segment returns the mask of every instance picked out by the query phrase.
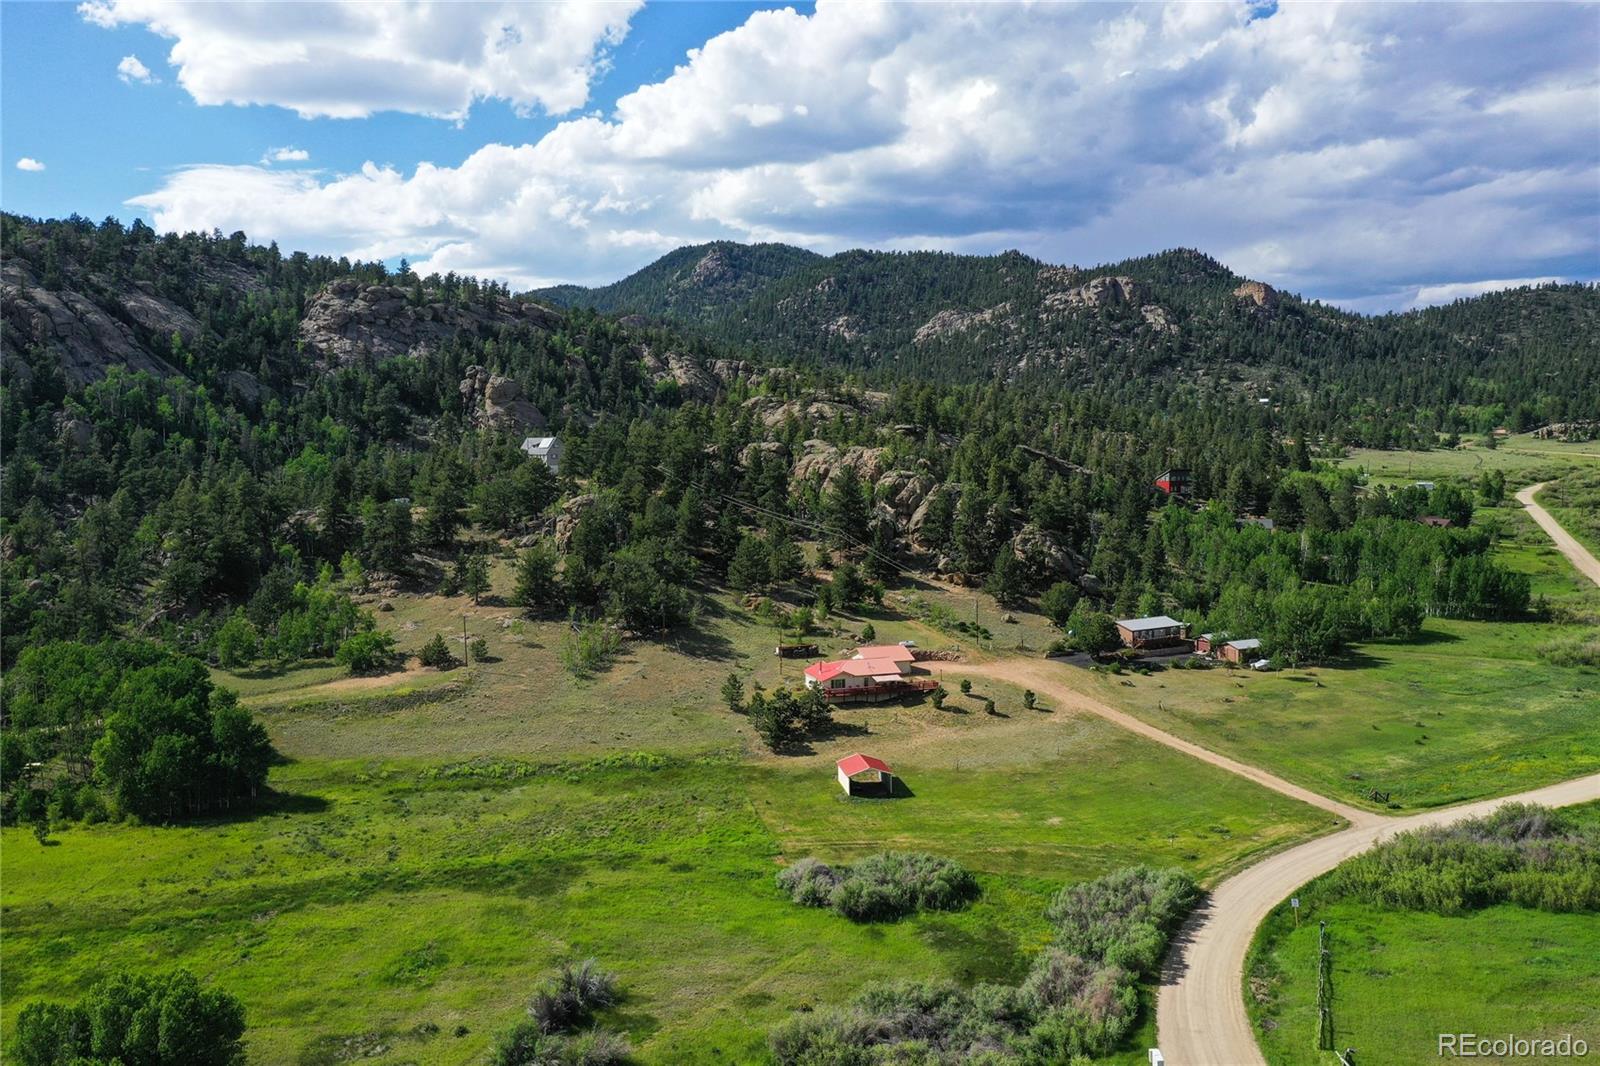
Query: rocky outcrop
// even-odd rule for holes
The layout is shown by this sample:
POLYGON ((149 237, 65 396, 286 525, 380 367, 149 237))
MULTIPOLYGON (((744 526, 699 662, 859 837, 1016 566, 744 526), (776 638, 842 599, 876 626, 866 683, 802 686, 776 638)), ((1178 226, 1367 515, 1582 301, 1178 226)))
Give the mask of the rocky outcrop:
POLYGON ((1029 523, 1016 533, 1011 540, 1012 553, 1022 565, 1030 580, 1038 587, 1060 581, 1077 581, 1088 569, 1085 560, 1059 543, 1053 536, 1035 524, 1029 523))
POLYGON ((592 494, 582 494, 570 498, 563 504, 555 520, 554 533, 555 545, 560 552, 564 553, 568 550, 573 532, 583 514, 594 508, 598 498, 592 494))
POLYGON ((92 448, 94 441, 94 426, 88 422, 80 419, 72 418, 63 421, 60 428, 60 439, 63 445, 72 450, 82 452, 92 448))
POLYGON ((792 483, 798 483, 817 477, 825 488, 831 484, 843 468, 852 467, 863 481, 869 484, 875 482, 882 471, 884 448, 855 446, 842 449, 821 440, 812 439, 805 442, 803 453, 796 463, 792 472, 792 483))
POLYGON ((1010 313, 1012 304, 1008 301, 982 311, 972 312, 942 309, 916 330, 912 341, 917 344, 926 344, 950 335, 957 335, 1002 319, 1010 313))
POLYGON ((936 483, 932 476, 926 473, 906 470, 892 470, 881 475, 876 481, 875 496, 892 511, 896 519, 896 527, 901 530, 905 529, 911 517, 928 498, 936 483))
POLYGON ((545 428, 548 423, 543 413, 530 401, 523 397, 520 385, 511 378, 491 374, 483 366, 469 366, 459 388, 463 398, 468 423, 476 427, 519 433, 545 428))
POLYGON ((812 400, 785 400, 770 396, 755 396, 744 402, 744 409, 751 411, 768 430, 782 425, 790 418, 797 420, 809 419, 814 423, 833 420, 838 417, 860 414, 855 408, 837 401, 816 399, 812 400))
POLYGON ((1060 311, 1087 308, 1097 309, 1114 306, 1141 307, 1148 302, 1148 295, 1143 284, 1130 277, 1122 276, 1103 276, 1093 278, 1080 286, 1046 294, 1043 299, 1044 306, 1050 310, 1060 311))
MULTIPOLYGON (((148 282, 142 282, 132 289, 121 294, 120 303, 123 313, 159 344, 169 343, 172 336, 177 333, 185 344, 193 344, 201 331, 200 324, 189 311, 159 297, 148 282)), ((102 283, 109 289, 111 282, 106 278, 102 283)))
POLYGON ((67 379, 79 385, 104 378, 113 365, 166 377, 180 372, 157 351, 169 350, 173 332, 192 338, 199 327, 189 312, 145 292, 135 290, 124 295, 115 315, 88 296, 70 287, 54 290, 43 288, 25 260, 11 257, 0 270, 0 311, 7 326, 26 344, 37 346, 55 355, 67 379))
POLYGON ((847 314, 838 316, 830 321, 823 324, 822 332, 827 335, 835 337, 847 342, 852 342, 860 338, 864 332, 859 323, 854 317, 847 314))
POLYGON ((659 355, 648 348, 643 348, 640 357, 646 371, 654 382, 672 381, 677 385, 680 397, 701 402, 711 402, 722 389, 722 381, 704 366, 692 358, 681 353, 671 352, 659 355))
POLYGON ((1555 440, 1566 442, 1585 442, 1600 439, 1600 420, 1561 422, 1548 424, 1533 431, 1533 436, 1538 439, 1555 440))
POLYGON ((258 406, 266 396, 271 395, 271 390, 261 385, 255 375, 242 369, 229 370, 221 375, 221 383, 229 396, 251 407, 258 406))
POLYGON ((538 304, 489 296, 469 306, 443 300, 428 292, 421 303, 414 303, 412 291, 398 286, 367 284, 350 277, 331 282, 308 303, 300 328, 300 339, 328 365, 341 365, 366 355, 378 359, 408 355, 448 341, 463 330, 484 337, 503 327, 527 326, 547 330, 559 327, 563 320, 560 314, 538 304))
POLYGON ((1232 294, 1240 305, 1256 309, 1270 310, 1277 307, 1279 300, 1277 292, 1270 286, 1262 282, 1246 281, 1237 287, 1232 294))
POLYGON ((1161 333, 1177 333, 1179 328, 1167 310, 1159 305, 1149 304, 1141 308, 1141 314, 1145 322, 1153 331, 1161 333))
POLYGON ((788 452, 786 445, 778 441, 760 441, 746 445, 740 454, 740 464, 747 468, 753 464, 758 455, 768 458, 775 458, 787 462, 788 452))
POLYGON ((737 281, 737 272, 725 250, 721 248, 714 248, 697 262, 687 279, 688 284, 704 289, 711 289, 725 286, 737 281))
POLYGON ((917 506, 906 523, 906 533, 913 541, 923 547, 929 547, 920 540, 920 534, 925 524, 930 508, 937 499, 943 495, 957 493, 957 488, 949 485, 939 485, 928 492, 917 506))

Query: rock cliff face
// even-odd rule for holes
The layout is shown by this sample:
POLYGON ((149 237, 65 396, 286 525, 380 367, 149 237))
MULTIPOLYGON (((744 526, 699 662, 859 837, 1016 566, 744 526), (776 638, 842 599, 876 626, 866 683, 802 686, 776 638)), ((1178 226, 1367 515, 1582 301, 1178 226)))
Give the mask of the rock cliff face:
POLYGON ((474 365, 467 368, 459 387, 463 399, 468 422, 476 427, 524 433, 545 428, 548 424, 545 416, 537 406, 523 396, 521 386, 511 378, 491 374, 483 367, 474 365))
POLYGON ((863 482, 870 486, 878 479, 883 467, 884 448, 855 446, 841 449, 822 440, 812 439, 804 443, 804 452, 795 464, 792 473, 792 483, 797 484, 817 476, 826 488, 846 466, 853 467, 863 482))
POLYGON ((1085 307, 1096 309, 1109 306, 1141 306, 1148 302, 1148 296, 1144 286, 1133 278, 1124 276, 1104 276, 1093 278, 1079 286, 1045 294, 1043 299, 1044 305, 1052 310, 1067 310, 1085 307))
POLYGON ((43 288, 26 260, 11 259, 0 270, 0 309, 6 324, 24 344, 35 345, 56 355, 68 380, 80 385, 103 378, 112 365, 163 376, 180 373, 164 356, 175 333, 192 342, 198 331, 198 324, 190 313, 139 287, 124 291, 104 305, 70 285, 54 290, 43 288))
POLYGON ((1272 287, 1264 283, 1246 280, 1233 291, 1233 296, 1243 305, 1269 310, 1276 308, 1278 304, 1278 294, 1272 287))
POLYGON ((467 308, 435 299, 413 306, 407 289, 390 285, 370 285, 349 277, 332 282, 308 303, 300 328, 301 340, 329 366, 347 363, 367 353, 379 359, 411 354, 447 341, 463 330, 484 337, 503 327, 526 326, 549 330, 561 325, 561 315, 541 305, 497 298, 467 308))

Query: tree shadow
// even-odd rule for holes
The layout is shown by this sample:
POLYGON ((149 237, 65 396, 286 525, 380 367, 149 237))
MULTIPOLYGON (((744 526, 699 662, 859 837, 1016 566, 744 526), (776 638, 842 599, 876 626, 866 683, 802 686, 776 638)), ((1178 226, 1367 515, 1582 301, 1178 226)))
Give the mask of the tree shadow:
POLYGON ((1349 650, 1338 658, 1319 664, 1318 669, 1338 671, 1347 671, 1378 668, 1389 664, 1388 660, 1361 650, 1349 650))
POLYGON ((721 662, 734 660, 735 656, 735 646, 728 638, 716 631, 700 626, 684 627, 673 631, 666 643, 672 650, 690 657, 721 662))
POLYGON ((176 819, 167 824, 184 827, 223 826, 243 823, 278 815, 294 816, 322 814, 332 809, 332 802, 324 797, 301 793, 281 792, 268 787, 252 800, 244 800, 237 806, 222 810, 215 810, 176 819))
POLYGON ((1188 972, 1188 952, 1199 929, 1212 912, 1211 898, 1207 894, 1199 900, 1186 920, 1171 937, 1158 981, 1162 986, 1178 984, 1188 972))
POLYGON ((871 735, 869 727, 863 723, 853 722, 843 722, 835 719, 827 726, 819 730, 813 735, 815 739, 831 740, 846 737, 858 737, 871 735))

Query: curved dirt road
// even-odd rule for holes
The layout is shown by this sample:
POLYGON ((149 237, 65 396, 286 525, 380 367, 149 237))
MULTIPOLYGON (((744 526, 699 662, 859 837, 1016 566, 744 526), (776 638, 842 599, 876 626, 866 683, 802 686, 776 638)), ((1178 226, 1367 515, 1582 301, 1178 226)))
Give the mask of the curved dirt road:
POLYGON ((1572 563, 1578 570, 1596 584, 1600 586, 1600 561, 1568 532, 1541 506, 1534 499, 1536 493, 1544 488, 1548 482, 1530 486, 1516 493, 1514 498, 1525 507, 1532 518, 1551 538, 1557 547, 1572 563))
POLYGON ((1535 802, 1557 807, 1600 799, 1600 773, 1512 796, 1496 798, 1397 818, 1351 807, 1166 732, 1070 687, 1060 672, 1069 668, 1043 660, 1011 660, 991 663, 941 664, 943 672, 1004 681, 1032 688, 1061 706, 1100 716, 1128 730, 1344 819, 1348 827, 1269 856, 1220 883, 1177 935, 1162 972, 1157 1008, 1158 1043, 1171 1066, 1266 1066, 1243 1006, 1243 979, 1246 954, 1258 926, 1272 908, 1306 882, 1395 833, 1482 815, 1507 802, 1535 802))
POLYGON ((1272 855, 1218 885, 1177 936, 1163 971, 1157 1009, 1158 1041, 1167 1062, 1175 1066, 1266 1066, 1245 1011, 1243 996, 1244 963, 1254 932, 1272 908, 1306 882, 1395 833, 1485 814, 1507 802, 1521 801, 1560 806, 1600 799, 1600 773, 1520 794, 1395 819, 1367 813, 1349 828, 1272 855))

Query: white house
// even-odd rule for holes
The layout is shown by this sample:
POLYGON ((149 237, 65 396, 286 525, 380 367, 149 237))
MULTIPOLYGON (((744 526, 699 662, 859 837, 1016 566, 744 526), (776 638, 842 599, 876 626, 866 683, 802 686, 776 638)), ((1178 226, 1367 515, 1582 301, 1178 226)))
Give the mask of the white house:
POLYGON ((543 461, 552 473, 559 473, 559 469, 563 448, 558 438, 554 436, 546 437, 528 437, 522 443, 521 450, 531 457, 543 461))

